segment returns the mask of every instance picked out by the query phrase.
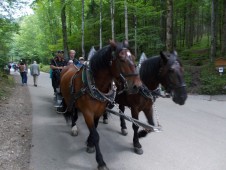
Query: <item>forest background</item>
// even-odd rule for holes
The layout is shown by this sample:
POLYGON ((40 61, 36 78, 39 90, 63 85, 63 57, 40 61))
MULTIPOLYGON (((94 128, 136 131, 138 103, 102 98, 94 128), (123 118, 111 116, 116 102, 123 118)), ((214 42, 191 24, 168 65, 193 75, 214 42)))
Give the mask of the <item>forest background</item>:
POLYGON ((0 63, 1 69, 7 62, 17 62, 23 60, 30 64, 34 60, 41 64, 42 69, 48 72, 50 59, 54 57, 56 50, 64 50, 67 59, 69 49, 75 49, 77 58, 81 56, 87 58, 88 53, 92 46, 98 49, 108 44, 109 39, 115 39, 116 41, 129 40, 130 46, 139 61, 139 57, 143 52, 149 57, 158 55, 160 51, 165 50, 169 51, 176 49, 183 64, 185 69, 185 78, 189 93, 208 94, 226 94, 226 71, 220 76, 214 64, 215 60, 218 58, 226 59, 226 0, 220 0, 133 0, 36 0, 31 3, 24 0, 3 0, 0 3, 0 63), (23 12, 22 7, 29 3, 33 10, 33 14, 20 16, 19 14, 23 12))

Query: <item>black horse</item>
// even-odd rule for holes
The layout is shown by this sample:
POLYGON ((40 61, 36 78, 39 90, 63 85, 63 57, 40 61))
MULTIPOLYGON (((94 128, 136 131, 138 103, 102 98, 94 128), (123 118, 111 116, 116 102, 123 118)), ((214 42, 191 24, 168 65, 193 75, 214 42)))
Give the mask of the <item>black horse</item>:
MULTIPOLYGON (((116 82, 117 89, 117 93, 115 101, 119 104, 119 108, 123 113, 125 110, 125 106, 128 106, 131 110, 131 114, 134 119, 138 119, 140 111, 143 111, 146 117, 149 124, 154 126, 153 113, 153 105, 155 98, 155 91, 159 86, 160 83, 165 89, 169 93, 170 93, 174 102, 182 106, 185 103, 187 96, 186 88, 183 76, 183 68, 181 63, 178 57, 176 52, 171 53, 165 52, 160 52, 160 56, 152 57, 146 60, 141 64, 140 73, 140 77, 143 83, 139 90, 139 93, 133 94, 129 94, 124 89, 121 84, 116 82)), ((139 154, 143 153, 142 147, 139 141, 139 137, 145 137, 149 131, 145 130, 138 132, 139 127, 133 123, 132 127, 134 131, 133 142, 135 153, 139 154)), ((122 134, 125 135, 127 134, 127 129, 126 124, 124 118, 120 116, 122 134)), ((103 120, 106 123, 107 115, 105 112, 103 120)))

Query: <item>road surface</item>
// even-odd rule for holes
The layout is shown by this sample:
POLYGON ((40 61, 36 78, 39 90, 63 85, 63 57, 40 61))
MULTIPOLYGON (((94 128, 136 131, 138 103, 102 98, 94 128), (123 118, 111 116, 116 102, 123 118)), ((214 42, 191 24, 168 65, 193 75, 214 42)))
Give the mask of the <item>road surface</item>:
MULTIPOLYGON (((120 134, 119 118, 114 115, 110 115, 108 125, 103 124, 101 119, 98 127, 98 131, 100 135, 100 146, 105 161, 110 170, 222 170, 226 169, 226 101, 211 101, 200 99, 199 97, 189 96, 184 106, 177 105, 170 99, 158 98, 156 104, 156 112, 159 116, 159 121, 163 128, 163 132, 149 134, 147 137, 140 140, 144 151, 144 155, 138 155, 133 152, 131 122, 127 123, 129 134, 125 137, 120 134)), ((70 126, 67 125, 62 115, 56 113, 53 107, 53 90, 51 86, 51 81, 48 73, 43 73, 39 76, 38 87, 34 87, 32 81, 32 77, 28 77, 28 85, 32 101, 33 126, 32 131, 33 136, 32 139, 31 159, 30 170, 97 170, 97 165, 95 155, 86 153, 86 147, 85 143, 88 135, 88 130, 81 115, 78 120, 79 132, 79 136, 73 138, 70 134, 70 126)), ((142 112, 140 120, 145 121, 142 112)), ((130 114, 127 109, 126 114, 130 114)))

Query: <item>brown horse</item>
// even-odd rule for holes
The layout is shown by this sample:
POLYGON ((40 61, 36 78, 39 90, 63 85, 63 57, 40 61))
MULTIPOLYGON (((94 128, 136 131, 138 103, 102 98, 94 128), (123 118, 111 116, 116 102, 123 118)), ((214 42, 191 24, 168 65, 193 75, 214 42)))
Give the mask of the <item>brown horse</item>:
MULTIPOLYGON (((115 101, 119 104, 119 108, 123 113, 125 110, 125 106, 128 106, 131 110, 132 117, 138 120, 139 112, 143 111, 146 117, 149 124, 154 126, 153 113, 153 104, 155 100, 155 94, 153 94, 154 90, 158 88, 159 84, 162 84, 168 93, 172 94, 172 98, 174 102, 180 105, 184 104, 187 97, 183 75, 183 69, 182 65, 177 56, 176 52, 171 53, 161 52, 159 56, 150 58, 144 61, 141 66, 140 71, 140 75, 141 79, 144 84, 140 88, 138 93, 134 94, 130 94, 123 92, 123 88, 116 81, 117 89, 117 93, 115 101)), ((139 154, 143 153, 142 147, 139 141, 139 137, 145 137, 149 131, 145 130, 138 132, 139 127, 133 123, 132 127, 134 131, 133 141, 134 149, 135 153, 139 154)), ((126 124, 124 118, 120 115, 121 127, 121 131, 123 135, 127 135, 127 129, 126 124)), ((107 118, 107 114, 104 114, 104 123, 107 118)))
POLYGON ((74 122, 77 120, 77 109, 80 110, 83 115, 88 128, 90 132, 87 141, 87 152, 90 153, 94 152, 96 149, 96 160, 98 164, 98 169, 103 170, 108 169, 101 153, 99 145, 99 135, 97 131, 98 122, 100 117, 104 112, 107 104, 113 102, 115 97, 115 91, 113 83, 113 78, 120 82, 126 80, 128 91, 132 92, 138 90, 142 83, 139 78, 135 65, 135 59, 128 48, 128 42, 118 43, 111 41, 110 45, 106 46, 95 53, 89 62, 89 65, 86 65, 79 69, 72 65, 65 68, 61 75, 61 81, 60 86, 62 95, 66 106, 68 111, 74 110, 71 112, 67 112, 66 116, 70 116, 74 122))

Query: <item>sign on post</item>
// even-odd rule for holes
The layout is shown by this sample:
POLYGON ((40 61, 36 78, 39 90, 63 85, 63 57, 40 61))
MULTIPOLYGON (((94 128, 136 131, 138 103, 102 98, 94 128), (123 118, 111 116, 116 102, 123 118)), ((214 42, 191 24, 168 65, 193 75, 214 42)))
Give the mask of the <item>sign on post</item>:
POLYGON ((224 68, 223 67, 219 67, 219 72, 221 76, 224 71, 224 68))

